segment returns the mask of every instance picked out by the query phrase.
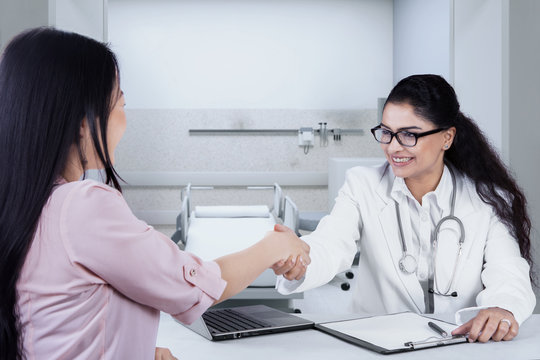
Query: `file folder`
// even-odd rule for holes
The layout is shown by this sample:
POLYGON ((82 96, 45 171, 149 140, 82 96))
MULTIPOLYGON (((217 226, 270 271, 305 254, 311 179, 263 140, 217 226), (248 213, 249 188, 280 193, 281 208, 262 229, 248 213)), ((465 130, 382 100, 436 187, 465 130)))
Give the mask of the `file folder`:
POLYGON ((457 325, 410 312, 404 312, 388 315, 367 317, 348 320, 322 323, 314 325, 316 329, 353 344, 384 354, 390 354, 456 344, 467 342, 467 338, 461 335, 443 337, 428 326, 428 322, 436 323, 449 334, 457 325))

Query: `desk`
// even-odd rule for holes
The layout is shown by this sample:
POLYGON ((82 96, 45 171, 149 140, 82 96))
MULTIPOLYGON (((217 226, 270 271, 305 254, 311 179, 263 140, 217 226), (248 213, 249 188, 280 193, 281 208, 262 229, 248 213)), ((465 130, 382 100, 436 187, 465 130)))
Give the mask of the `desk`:
MULTIPOLYGON (((231 359, 255 359, 259 360, 274 359, 286 360, 290 359, 327 360, 332 358, 342 360, 355 359, 384 359, 388 360, 399 359, 504 359, 512 360, 531 359, 540 359, 540 315, 534 315, 523 323, 517 338, 508 342, 498 342, 463 344, 416 351, 391 355, 382 355, 357 346, 352 345, 314 329, 244 338, 240 339, 217 342, 212 342, 195 333, 178 323, 167 314, 162 313, 158 333, 157 346, 169 348, 173 354, 181 360, 214 359, 219 358, 224 360, 231 359)), ((336 315, 331 319, 315 315, 310 316, 303 314, 301 316, 317 322, 337 319, 336 315)))

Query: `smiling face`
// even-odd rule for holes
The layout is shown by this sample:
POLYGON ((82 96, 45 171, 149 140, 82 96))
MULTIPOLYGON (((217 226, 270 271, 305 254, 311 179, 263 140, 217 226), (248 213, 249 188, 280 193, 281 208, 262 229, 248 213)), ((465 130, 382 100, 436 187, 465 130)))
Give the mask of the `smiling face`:
MULTIPOLYGON (((455 128, 452 128, 429 135, 418 138, 416 146, 410 147, 406 147, 400 144, 395 137, 392 140, 389 144, 381 144, 381 147, 395 175, 405 179, 408 186, 410 182, 433 185, 437 185, 442 173, 444 166, 444 151, 450 147, 455 134, 455 128)), ((382 119, 381 128, 396 132, 404 130, 413 133, 421 133, 436 129, 438 127, 431 122, 415 114, 412 106, 406 103, 387 103, 384 109, 382 119)))

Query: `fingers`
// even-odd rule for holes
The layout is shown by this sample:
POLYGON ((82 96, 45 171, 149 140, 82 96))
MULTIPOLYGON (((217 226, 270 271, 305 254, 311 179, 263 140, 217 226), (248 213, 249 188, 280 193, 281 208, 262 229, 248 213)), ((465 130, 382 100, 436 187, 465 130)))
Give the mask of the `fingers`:
POLYGON ((513 323, 510 327, 507 333, 502 339, 502 340, 507 341, 511 340, 515 337, 516 337, 519 331, 519 326, 516 322, 516 324, 513 323))
POLYGON ((293 260, 293 258, 291 255, 287 260, 281 260, 273 265, 272 268, 273 269, 275 274, 278 275, 282 275, 289 271, 294 267, 296 259, 293 260))
POLYGON ((300 254, 296 259, 296 263, 294 267, 285 273, 284 272, 284 277, 289 280, 299 280, 304 276, 307 269, 307 264, 303 259, 300 254))
POLYGON ((477 341, 484 343, 490 340, 497 330, 498 328, 499 322, 495 319, 491 317, 487 319, 487 320, 484 324, 483 328, 481 328, 481 324, 479 324, 479 329, 477 339, 477 341))
POLYGON ((499 321, 497 328, 495 332, 491 338, 495 341, 501 341, 504 337, 508 335, 511 327, 511 322, 509 325, 507 321, 499 321))
POLYGON ((469 331, 472 323, 472 320, 462 325, 455 329, 450 333, 453 335, 465 335, 470 332, 469 331))
POLYGON ((274 227, 274 231, 281 232, 292 232, 292 229, 284 225, 280 224, 275 224, 274 227))
POLYGON ((480 311, 477 316, 461 326, 452 331, 452 335, 464 334, 468 334, 469 342, 479 341, 480 342, 486 342, 491 339, 495 341, 507 340, 511 340, 517 335, 519 326, 512 313, 506 310, 498 308, 489 308, 480 311))
POLYGON ((300 280, 304 276, 311 259, 306 255, 299 255, 295 258, 291 256, 286 261, 282 260, 273 265, 272 268, 276 275, 283 275, 288 280, 300 280))

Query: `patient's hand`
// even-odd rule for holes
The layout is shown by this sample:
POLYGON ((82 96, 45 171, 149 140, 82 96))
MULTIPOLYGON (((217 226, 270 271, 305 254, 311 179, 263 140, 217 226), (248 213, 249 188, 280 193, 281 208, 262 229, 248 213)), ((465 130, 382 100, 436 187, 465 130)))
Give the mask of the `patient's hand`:
POLYGON ((292 230, 285 226, 277 224, 274 229, 275 231, 280 232, 287 232, 296 237, 302 244, 301 244, 304 254, 295 255, 291 255, 288 259, 277 262, 272 267, 276 275, 283 275, 286 279, 291 280, 300 280, 305 274, 307 267, 311 261, 309 256, 310 246, 302 240, 297 237, 292 230))
POLYGON ((178 358, 174 357, 170 351, 170 350, 166 348, 156 347, 155 350, 155 360, 178 360, 178 358))

